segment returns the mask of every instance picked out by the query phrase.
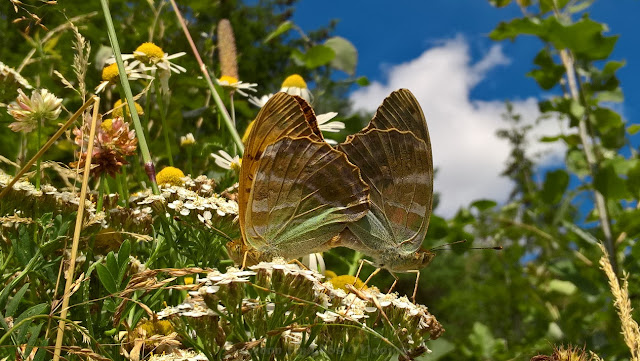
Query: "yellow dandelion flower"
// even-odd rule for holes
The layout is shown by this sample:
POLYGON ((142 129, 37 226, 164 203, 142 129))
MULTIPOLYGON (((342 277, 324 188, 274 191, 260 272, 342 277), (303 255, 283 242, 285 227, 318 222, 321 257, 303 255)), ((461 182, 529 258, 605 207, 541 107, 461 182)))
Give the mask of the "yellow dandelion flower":
POLYGON ((181 178, 185 177, 184 173, 179 169, 171 166, 163 168, 157 175, 156 177, 158 185, 163 185, 167 184, 172 185, 179 186, 183 184, 183 182, 181 178))
MULTIPOLYGON (((112 115, 115 117, 123 117, 124 115, 124 110, 125 106, 122 106, 123 102, 120 98, 114 105, 112 115)), ((144 112, 144 111, 140 104, 134 101, 134 105, 138 114, 143 116, 144 112)), ((128 105, 126 105, 127 111, 127 113, 129 113, 128 109, 128 105)))

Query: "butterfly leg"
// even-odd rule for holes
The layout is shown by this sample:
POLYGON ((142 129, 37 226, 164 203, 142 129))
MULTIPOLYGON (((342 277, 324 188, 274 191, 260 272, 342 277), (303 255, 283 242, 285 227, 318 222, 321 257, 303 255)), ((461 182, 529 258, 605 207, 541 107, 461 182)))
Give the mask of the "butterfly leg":
MULTIPOLYGON (((359 277, 361 270, 364 263, 368 263, 368 264, 373 266, 373 264, 371 261, 364 259, 360 259, 360 264, 353 283, 354 287, 359 277)), ((366 286, 366 285, 373 275, 374 275, 379 272, 380 269, 376 269, 367 279, 363 286, 363 287, 366 286)))
POLYGON ((413 270, 408 272, 415 273, 416 273, 416 279, 413 293, 411 298, 413 303, 415 304, 416 300, 416 298, 415 300, 417 292, 420 276, 420 270, 413 270))
POLYGON ((398 280, 399 280, 396 274, 392 272, 388 272, 394 277, 394 281, 387 293, 388 294, 390 294, 393 290, 397 284, 398 280))
POLYGON ((246 268, 248 253, 249 253, 247 249, 244 253, 243 257, 242 266, 241 264, 241 269, 245 269, 246 268))

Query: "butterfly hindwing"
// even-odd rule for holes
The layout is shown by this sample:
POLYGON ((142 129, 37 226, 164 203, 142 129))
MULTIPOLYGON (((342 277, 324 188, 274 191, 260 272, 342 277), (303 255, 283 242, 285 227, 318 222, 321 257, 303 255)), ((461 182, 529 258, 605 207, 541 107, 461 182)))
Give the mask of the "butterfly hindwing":
POLYGON ((259 251, 267 254, 293 258, 330 248, 329 241, 344 229, 347 224, 363 217, 367 212, 369 205, 368 187, 361 178, 358 168, 349 162, 344 154, 334 149, 325 142, 316 141, 308 137, 296 138, 286 137, 267 147, 262 155, 250 195, 245 220, 245 231, 248 242, 259 251))
POLYGON ((378 251, 396 249, 400 252, 414 252, 419 248, 426 234, 433 201, 433 170, 430 146, 410 132, 393 129, 385 130, 371 129, 365 132, 349 137, 345 143, 339 145, 338 149, 346 154, 349 160, 360 169, 362 178, 370 186, 371 210, 364 218, 349 226, 349 230, 368 248, 378 251))
POLYGON ((284 137, 309 137, 315 140, 322 140, 322 134, 319 129, 313 111, 307 102, 299 97, 280 92, 275 94, 262 108, 258 114, 247 139, 246 146, 243 156, 239 180, 238 200, 240 220, 240 226, 244 239, 244 217, 250 192, 259 162, 266 147, 284 137))

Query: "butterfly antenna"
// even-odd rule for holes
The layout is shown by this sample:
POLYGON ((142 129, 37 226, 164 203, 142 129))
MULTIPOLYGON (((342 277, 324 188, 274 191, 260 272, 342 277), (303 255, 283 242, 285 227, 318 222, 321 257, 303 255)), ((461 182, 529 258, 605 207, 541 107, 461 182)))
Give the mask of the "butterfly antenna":
MULTIPOLYGON (((428 251, 434 251, 453 250, 450 248, 442 248, 446 246, 451 246, 456 244, 465 243, 468 241, 466 240, 461 240, 459 241, 453 242, 441 245, 433 248, 428 251)), ((495 246, 491 247, 470 247, 466 249, 483 250, 501 250, 504 248, 501 246, 495 246)))

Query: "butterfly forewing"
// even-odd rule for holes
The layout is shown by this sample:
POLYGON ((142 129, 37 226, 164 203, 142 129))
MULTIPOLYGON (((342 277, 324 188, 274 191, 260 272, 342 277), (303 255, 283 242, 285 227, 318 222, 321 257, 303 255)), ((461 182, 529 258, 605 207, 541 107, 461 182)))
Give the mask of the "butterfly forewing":
POLYGON ((430 139, 424 114, 417 100, 409 90, 405 89, 400 89, 391 93, 383 102, 377 110, 370 123, 363 133, 371 129, 396 129, 400 131, 410 131, 419 139, 423 140, 430 149, 430 139))
POLYGON ((347 223, 356 221, 364 216, 369 206, 368 186, 362 181, 358 168, 349 162, 344 154, 334 149, 326 143, 313 140, 309 137, 297 138, 286 137, 267 147, 262 156, 251 191, 245 221, 245 229, 247 241, 260 252, 289 258, 293 258, 331 248, 329 241, 344 229, 347 223))
POLYGON ((280 92, 276 94, 266 103, 258 114, 247 140, 242 162, 239 180, 238 200, 240 220, 240 227, 244 238, 244 217, 251 188, 259 162, 266 147, 284 137, 309 137, 316 140, 322 140, 322 134, 319 129, 312 108, 301 98, 280 92))
POLYGON ((415 252, 420 246, 426 233, 432 206, 433 194, 433 170, 430 146, 410 132, 399 131, 395 129, 385 130, 372 129, 351 137, 338 147, 361 171, 361 176, 370 187, 371 211, 363 218, 348 227, 366 246, 374 250, 387 250, 395 248, 403 252, 415 252))

